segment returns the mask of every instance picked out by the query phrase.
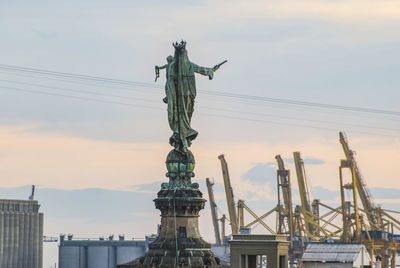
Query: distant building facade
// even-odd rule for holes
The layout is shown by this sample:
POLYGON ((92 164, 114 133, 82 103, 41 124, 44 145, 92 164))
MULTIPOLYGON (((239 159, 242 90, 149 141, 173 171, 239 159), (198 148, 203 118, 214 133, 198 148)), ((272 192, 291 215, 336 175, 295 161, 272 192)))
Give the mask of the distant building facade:
POLYGON ((43 264, 43 214, 38 212, 40 206, 36 200, 14 200, 0 199, 0 268, 42 268, 43 264))
POLYGON ((282 235, 262 235, 238 234, 233 236, 233 239, 229 241, 230 247, 230 267, 233 268, 288 268, 288 251, 289 243, 286 236, 282 235))

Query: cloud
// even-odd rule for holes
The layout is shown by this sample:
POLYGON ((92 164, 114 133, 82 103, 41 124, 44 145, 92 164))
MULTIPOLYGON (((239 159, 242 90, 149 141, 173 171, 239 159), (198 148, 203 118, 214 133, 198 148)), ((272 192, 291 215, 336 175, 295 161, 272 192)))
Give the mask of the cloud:
POLYGON ((275 163, 269 162, 265 162, 267 163, 258 163, 256 164, 244 174, 241 177, 245 180, 249 181, 256 184, 269 184, 276 183, 276 167, 275 163))
POLYGON ((400 189, 392 188, 375 187, 370 189, 371 194, 374 199, 396 199, 400 198, 400 189))
POLYGON ((144 184, 132 185, 131 187, 136 191, 142 192, 146 192, 157 193, 160 189, 161 184, 164 182, 168 182, 169 180, 167 177, 165 181, 158 181, 150 183, 144 184))

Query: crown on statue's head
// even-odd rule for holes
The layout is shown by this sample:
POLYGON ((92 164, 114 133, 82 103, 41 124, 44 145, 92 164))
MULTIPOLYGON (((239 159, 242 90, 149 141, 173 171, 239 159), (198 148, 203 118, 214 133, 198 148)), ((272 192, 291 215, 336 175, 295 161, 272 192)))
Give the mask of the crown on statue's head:
POLYGON ((177 49, 182 49, 182 48, 184 49, 186 45, 186 42, 182 40, 179 44, 178 42, 173 43, 174 48, 177 49))

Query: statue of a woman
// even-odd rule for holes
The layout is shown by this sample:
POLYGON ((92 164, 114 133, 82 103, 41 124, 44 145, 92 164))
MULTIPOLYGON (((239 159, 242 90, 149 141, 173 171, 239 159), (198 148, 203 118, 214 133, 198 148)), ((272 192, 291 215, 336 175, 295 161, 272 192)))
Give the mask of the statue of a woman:
POLYGON ((215 71, 226 61, 211 68, 201 67, 189 61, 186 48, 186 42, 182 41, 181 43, 174 43, 175 52, 171 62, 170 62, 165 66, 160 67, 156 66, 156 74, 158 74, 158 70, 163 67, 167 68, 167 74, 166 93, 167 97, 166 101, 168 105, 168 119, 170 127, 173 132, 169 142, 179 152, 185 153, 193 140, 197 137, 198 132, 191 127, 191 120, 194 108, 194 104, 196 93, 195 77, 194 73, 198 73, 209 77, 210 81, 212 79, 215 71))

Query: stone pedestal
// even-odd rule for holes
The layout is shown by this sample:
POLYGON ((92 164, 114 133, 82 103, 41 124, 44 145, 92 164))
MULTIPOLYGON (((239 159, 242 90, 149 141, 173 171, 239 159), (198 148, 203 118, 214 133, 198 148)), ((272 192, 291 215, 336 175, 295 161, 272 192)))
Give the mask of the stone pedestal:
POLYGON ((174 150, 169 153, 166 163, 168 172, 169 182, 161 184, 161 189, 154 200, 156 208, 161 211, 161 227, 159 236, 154 242, 149 245, 149 251, 143 256, 130 263, 123 265, 119 265, 120 268, 167 268, 178 267, 209 268, 220 267, 219 260, 215 258, 211 250, 211 246, 201 238, 198 227, 199 211, 203 209, 206 201, 202 196, 197 183, 191 183, 191 177, 194 176, 193 171, 195 164, 194 157, 190 151, 184 154, 178 152, 174 150))

